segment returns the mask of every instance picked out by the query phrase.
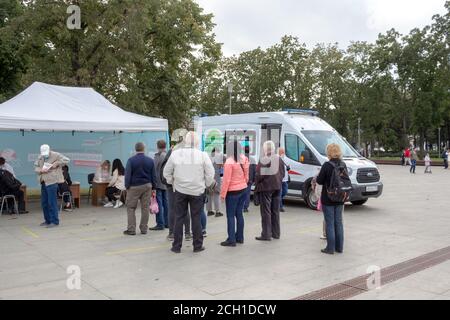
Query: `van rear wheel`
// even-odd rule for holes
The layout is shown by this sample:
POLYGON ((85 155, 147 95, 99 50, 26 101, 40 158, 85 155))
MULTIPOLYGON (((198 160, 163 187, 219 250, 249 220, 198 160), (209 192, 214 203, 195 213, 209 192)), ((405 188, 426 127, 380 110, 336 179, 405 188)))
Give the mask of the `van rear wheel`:
POLYGON ((305 200, 309 208, 310 208, 313 210, 317 210, 318 199, 315 193, 315 192, 311 186, 309 186, 306 196, 305 200))
POLYGON ((365 204, 368 200, 369 199, 366 199, 362 200, 352 201, 351 203, 356 206, 360 206, 365 204))

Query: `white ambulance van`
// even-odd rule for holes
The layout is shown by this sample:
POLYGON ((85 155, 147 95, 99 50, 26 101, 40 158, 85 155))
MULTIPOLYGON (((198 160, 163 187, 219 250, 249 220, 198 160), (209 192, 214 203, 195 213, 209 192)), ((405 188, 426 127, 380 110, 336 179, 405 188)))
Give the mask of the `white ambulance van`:
POLYGON ((332 127, 322 119, 318 117, 318 112, 309 110, 289 109, 281 112, 271 112, 198 117, 194 121, 195 130, 201 135, 203 151, 211 152, 214 147, 225 153, 226 143, 236 138, 244 148, 251 161, 258 162, 262 149, 262 144, 267 140, 273 140, 277 146, 284 147, 286 152, 286 162, 290 167, 289 174, 290 178, 288 196, 303 199, 311 209, 316 209, 318 199, 311 187, 311 181, 318 174, 323 163, 327 162, 326 151, 326 146, 331 143, 336 143, 340 145, 343 152, 343 159, 347 165, 353 186, 350 202, 355 205, 363 205, 370 198, 376 198, 382 194, 383 186, 377 166, 371 161, 363 157, 332 127))

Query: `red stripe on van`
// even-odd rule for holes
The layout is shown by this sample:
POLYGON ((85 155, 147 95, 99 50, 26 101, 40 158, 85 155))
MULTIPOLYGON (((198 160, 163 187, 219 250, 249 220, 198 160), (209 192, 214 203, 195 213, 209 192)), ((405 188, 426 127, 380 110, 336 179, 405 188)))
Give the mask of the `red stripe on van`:
POLYGON ((290 170, 289 169, 288 174, 297 175, 304 176, 300 173, 292 170, 290 170))

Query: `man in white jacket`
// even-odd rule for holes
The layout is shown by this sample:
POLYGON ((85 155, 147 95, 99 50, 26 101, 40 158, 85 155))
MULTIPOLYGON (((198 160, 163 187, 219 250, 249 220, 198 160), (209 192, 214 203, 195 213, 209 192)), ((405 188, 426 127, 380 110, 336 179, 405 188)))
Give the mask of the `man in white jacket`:
POLYGON ((188 206, 190 207, 191 219, 191 226, 193 234, 193 242, 194 252, 199 252, 204 250, 201 222, 201 213, 204 205, 205 189, 215 183, 214 176, 214 168, 210 159, 206 153, 199 150, 199 138, 195 132, 188 132, 185 138, 183 147, 178 149, 174 150, 163 170, 163 174, 168 184, 172 184, 175 195, 174 199, 175 215, 174 238, 171 251, 178 253, 181 251, 183 236, 183 224, 188 211, 188 206))

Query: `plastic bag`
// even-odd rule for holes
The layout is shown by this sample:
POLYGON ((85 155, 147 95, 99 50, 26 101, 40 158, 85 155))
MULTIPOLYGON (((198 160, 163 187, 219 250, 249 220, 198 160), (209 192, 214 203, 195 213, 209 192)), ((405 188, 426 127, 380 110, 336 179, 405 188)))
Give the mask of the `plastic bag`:
POLYGON ((150 210, 151 214, 155 214, 159 213, 159 207, 156 199, 156 195, 152 195, 152 197, 150 203, 150 210))

